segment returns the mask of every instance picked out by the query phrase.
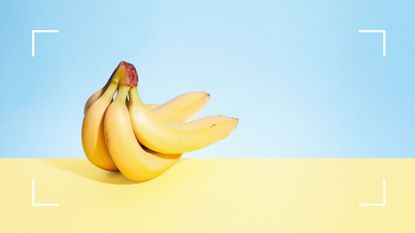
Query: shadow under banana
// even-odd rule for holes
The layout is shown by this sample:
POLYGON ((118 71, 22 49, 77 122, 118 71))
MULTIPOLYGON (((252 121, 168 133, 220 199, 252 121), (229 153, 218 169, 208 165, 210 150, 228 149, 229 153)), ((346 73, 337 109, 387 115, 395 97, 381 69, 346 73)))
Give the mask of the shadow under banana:
POLYGON ((59 169, 79 175, 81 177, 85 178, 99 182, 109 184, 124 185, 128 185, 140 183, 141 182, 134 181, 129 179, 124 176, 119 172, 113 172, 105 171, 98 169, 91 164, 87 159, 81 158, 55 158, 53 159, 43 159, 44 162, 59 169))

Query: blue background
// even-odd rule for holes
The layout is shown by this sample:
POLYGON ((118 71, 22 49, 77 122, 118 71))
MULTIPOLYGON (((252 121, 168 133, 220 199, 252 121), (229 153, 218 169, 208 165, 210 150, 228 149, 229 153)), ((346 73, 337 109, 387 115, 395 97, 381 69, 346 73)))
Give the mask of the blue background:
POLYGON ((192 157, 415 157, 415 1, 307 1, 303 0, 277 1, 133 1, 9 1, 0 2, 0 157, 83 157, 80 137, 84 103, 90 94, 103 85, 120 60, 125 60, 135 64, 139 71, 142 97, 147 102, 162 102, 182 92, 198 90, 211 92, 212 98, 203 115, 219 113, 241 118, 239 127, 228 139, 202 150, 187 154, 192 157), (382 42, 380 34, 360 34, 358 29, 385 29, 387 33, 387 58, 382 57, 382 42), (60 29, 59 34, 38 34, 36 38, 36 57, 31 56, 31 29, 60 29))

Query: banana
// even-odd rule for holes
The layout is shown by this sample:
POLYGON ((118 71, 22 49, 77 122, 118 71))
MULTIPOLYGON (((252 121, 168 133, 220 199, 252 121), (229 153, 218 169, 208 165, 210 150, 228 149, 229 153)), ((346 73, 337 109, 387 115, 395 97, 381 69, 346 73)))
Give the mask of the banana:
POLYGON ((167 102, 158 106, 151 106, 147 105, 148 108, 153 110, 160 118, 160 119, 164 121, 175 122, 183 122, 189 120, 193 116, 200 112, 206 104, 210 98, 210 94, 206 92, 188 92, 175 97, 167 102))
POLYGON ((104 138, 103 123, 103 118, 106 110, 109 105, 110 104, 119 84, 114 81, 108 87, 105 91, 89 108, 84 118, 82 126, 82 143, 85 154, 89 161, 98 167, 105 170, 112 171, 116 171, 118 170, 111 158, 106 146, 104 138))
POLYGON ((238 125, 238 119, 234 118, 224 118, 223 116, 219 122, 212 121, 211 124, 202 124, 201 127, 196 127, 201 122, 188 122, 181 124, 172 124, 161 119, 143 103, 139 96, 137 86, 133 86, 129 91, 129 97, 128 108, 133 127, 137 140, 146 147, 154 151, 166 154, 179 154, 196 150, 204 147, 220 140, 229 135, 238 125))
POLYGON ((104 132, 106 144, 114 162, 124 176, 130 179, 138 181, 143 181, 148 180, 160 175, 174 164, 180 157, 180 155, 165 155, 158 153, 145 151, 140 145, 136 139, 132 127, 130 117, 126 104, 129 89, 136 84, 138 78, 135 74, 135 69, 133 65, 128 64, 128 74, 123 82, 121 81, 117 96, 107 109, 104 121, 104 132))
MULTIPOLYGON (((117 89, 120 78, 125 76, 126 71, 124 62, 121 62, 117 67, 104 87, 107 86, 102 95, 90 105, 85 114, 82 126, 82 143, 85 154, 89 161, 99 168, 110 171, 118 171, 118 170, 111 157, 107 149, 105 142, 103 126, 103 121, 106 110, 110 104, 117 89)), ((91 102, 94 98, 94 97, 91 98, 91 102)))

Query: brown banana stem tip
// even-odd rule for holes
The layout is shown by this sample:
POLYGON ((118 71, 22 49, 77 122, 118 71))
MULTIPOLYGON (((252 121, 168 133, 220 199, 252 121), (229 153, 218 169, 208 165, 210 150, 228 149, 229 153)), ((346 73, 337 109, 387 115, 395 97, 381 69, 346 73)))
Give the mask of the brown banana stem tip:
POLYGON ((121 61, 119 66, 123 66, 125 69, 126 76, 125 77, 124 82, 127 86, 132 87, 136 87, 138 82, 138 73, 135 68, 134 65, 125 61, 121 61))

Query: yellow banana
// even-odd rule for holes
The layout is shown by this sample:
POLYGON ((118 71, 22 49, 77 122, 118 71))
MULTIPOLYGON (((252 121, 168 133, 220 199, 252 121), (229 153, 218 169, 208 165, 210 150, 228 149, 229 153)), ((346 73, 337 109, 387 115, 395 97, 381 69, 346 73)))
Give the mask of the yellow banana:
MULTIPOLYGON (((114 71, 106 85, 107 87, 101 96, 90 105, 85 114, 82 126, 82 143, 85 154, 89 161, 99 168, 110 171, 116 171, 118 170, 113 161, 106 147, 103 126, 104 117, 106 110, 113 99, 114 94, 117 90, 120 78, 124 77, 126 73, 126 64, 122 61, 114 71)), ((92 100, 94 97, 91 98, 91 102, 92 100)))
POLYGON ((160 118, 162 120, 167 120, 170 122, 183 122, 189 120, 193 116, 200 112, 206 104, 210 98, 210 94, 206 92, 188 92, 175 97, 167 102, 158 106, 147 106, 148 108, 153 110, 160 118))
POLYGON ((238 125, 238 119, 234 118, 223 118, 219 123, 206 124, 202 125, 202 127, 196 127, 198 123, 187 122, 182 124, 174 124, 161 120, 156 114, 146 107, 140 98, 136 85, 129 90, 129 99, 128 107, 133 127, 137 140, 146 147, 154 151, 166 154, 179 154, 196 150, 204 147, 220 140, 229 135, 238 125), (190 126, 186 128, 186 124, 190 124, 190 126))
MULTIPOLYGON (((142 148, 136 139, 133 131, 129 114, 126 104, 127 97, 130 86, 136 85, 134 75, 131 74, 126 77, 125 84, 121 84, 118 90, 116 99, 111 103, 106 112, 104 123, 104 133, 107 147, 111 155, 113 160, 123 175, 133 180, 140 181, 148 180, 160 175, 174 164, 180 157, 180 155, 164 155, 154 152, 147 152, 142 148)), ((134 68, 131 64, 129 68, 129 73, 133 73, 134 68)))
POLYGON ((91 105, 86 113, 83 121, 82 130, 82 143, 85 154, 89 161, 98 167, 105 170, 112 171, 116 171, 118 170, 111 158, 106 146, 104 138, 103 123, 104 115, 106 110, 111 102, 114 95, 117 89, 118 83, 116 82, 111 82, 111 83, 102 95, 91 105))

